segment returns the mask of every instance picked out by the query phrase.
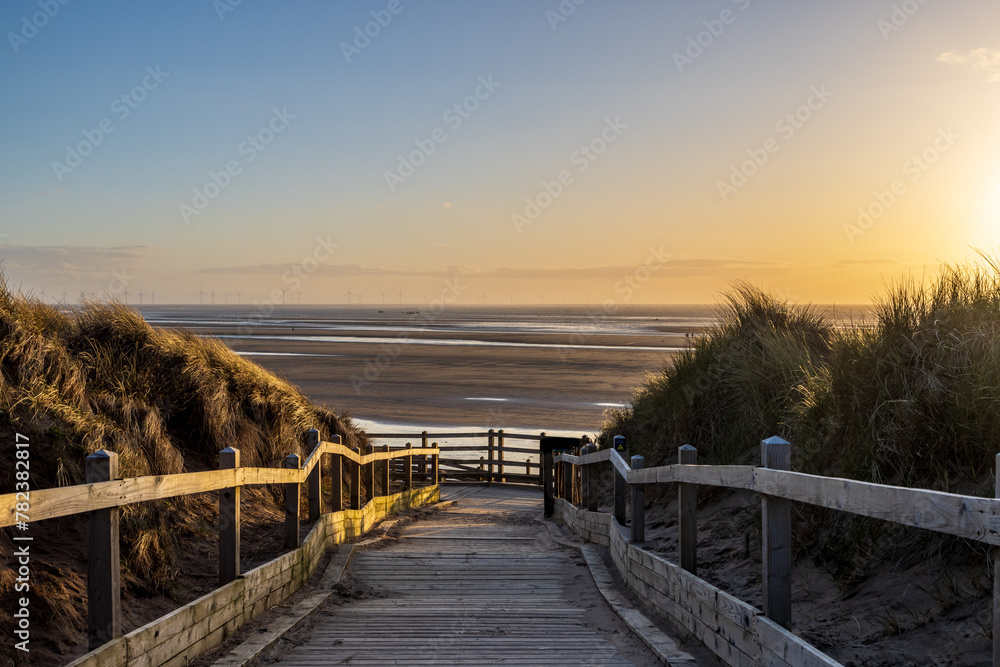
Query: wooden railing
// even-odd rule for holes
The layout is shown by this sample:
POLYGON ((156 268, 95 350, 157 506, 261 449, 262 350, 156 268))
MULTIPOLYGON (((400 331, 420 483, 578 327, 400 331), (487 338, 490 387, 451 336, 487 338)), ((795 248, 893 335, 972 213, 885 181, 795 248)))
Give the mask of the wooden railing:
POLYGON ((403 493, 413 490, 415 465, 432 482, 437 479, 439 449, 424 447, 375 451, 370 445, 367 453, 342 445, 340 436, 334 436, 330 442, 320 441, 317 429, 308 431, 305 451, 311 452, 303 463, 295 453, 285 457, 284 468, 240 468, 238 449, 228 448, 219 453, 220 470, 213 471, 118 479, 118 454, 101 450, 86 458, 86 484, 30 492, 30 515, 16 511, 25 494, 0 495, 0 527, 84 513, 88 513, 88 643, 91 651, 121 636, 119 530, 119 506, 214 491, 219 492, 219 583, 222 588, 240 577, 240 488, 247 485, 282 484, 285 498, 284 547, 294 550, 300 546, 300 491, 305 484, 310 523, 320 518, 327 504, 330 514, 344 510, 343 491, 348 488, 352 510, 366 508, 378 497, 392 495, 390 468, 397 461, 403 493), (324 456, 332 457, 330 499, 324 504, 321 461, 324 456))
MULTIPOLYGON (((488 431, 455 433, 368 433, 370 439, 403 439, 420 442, 422 447, 427 447, 429 442, 442 453, 439 463, 440 483, 516 483, 542 485, 541 464, 538 446, 528 447, 510 446, 509 440, 538 441, 547 437, 545 432, 537 434, 514 433, 490 429, 488 431), (446 440, 475 439, 482 443, 464 444, 440 444, 431 440, 436 439, 446 440)), ((415 478, 428 479, 426 473, 414 472, 415 478)))
MULTIPOLYGON (((641 572, 630 581, 631 572, 622 572, 630 585, 666 599, 670 596, 643 579, 672 578, 675 589, 664 606, 680 603, 679 622, 701 637, 701 626, 720 628, 720 619, 732 623, 733 630, 722 648, 717 636, 706 644, 730 664, 738 664, 724 651, 754 651, 754 647, 739 642, 754 642, 767 660, 790 651, 799 656, 789 664, 833 665, 837 663, 789 633, 780 631, 791 625, 791 501, 798 502, 966 538, 994 546, 993 665, 1000 664, 1000 499, 962 495, 791 472, 791 444, 777 437, 762 441, 762 466, 697 465, 697 451, 692 446, 679 447, 677 464, 646 469, 643 456, 632 456, 629 463, 614 449, 595 450, 594 444, 576 448, 577 453, 552 456, 551 472, 544 486, 546 515, 551 515, 559 498, 574 515, 566 520, 581 523, 577 527, 601 540, 602 533, 613 547, 618 530, 624 534, 626 522, 626 485, 632 491, 631 516, 627 541, 641 572), (762 611, 768 623, 758 623, 749 615, 761 612, 697 579, 697 489, 701 485, 753 491, 762 497, 762 611), (648 484, 676 483, 678 487, 679 566, 670 563, 636 546, 644 542, 645 512, 643 489, 648 484), (597 515, 597 496, 592 481, 602 463, 610 463, 615 472, 614 519, 597 515), (754 637, 738 637, 740 629, 754 637), (706 604, 706 597, 713 597, 718 601, 706 604)), ((996 497, 1000 498, 1000 459, 997 455, 996 497)), ((626 550, 620 548, 617 556, 628 570, 626 550)))

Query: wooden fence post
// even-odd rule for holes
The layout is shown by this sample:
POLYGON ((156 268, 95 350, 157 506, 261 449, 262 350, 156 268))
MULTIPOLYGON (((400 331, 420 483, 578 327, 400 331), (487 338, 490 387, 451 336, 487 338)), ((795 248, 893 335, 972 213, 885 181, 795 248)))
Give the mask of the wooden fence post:
MULTIPOLYGON (((380 482, 383 495, 387 496, 391 495, 390 480, 389 470, 390 462, 388 458, 379 463, 380 482)), ((381 452, 389 452, 389 446, 384 444, 381 448, 381 452)))
POLYGON ((343 510, 343 464, 344 462, 342 454, 333 454, 331 457, 331 512, 339 512, 343 510))
MULTIPOLYGON (((90 651, 121 636, 119 526, 119 508, 114 507, 89 512, 87 540, 88 544, 88 644, 90 651)), ((118 473, 118 453, 99 450, 86 457, 85 480, 88 484, 114 480, 118 473)))
MULTIPOLYGON (((641 543, 645 542, 644 535, 644 485, 640 484, 632 484, 632 518, 630 538, 630 542, 635 543, 641 543)), ((631 458, 631 469, 640 469, 645 468, 645 460, 643 456, 636 455, 631 458)))
MULTIPOLYGON (((688 483, 678 483, 679 537, 680 566, 694 575, 697 571, 697 485, 688 483)), ((697 464, 697 449, 690 445, 678 446, 678 463, 688 465, 697 464)))
MULTIPOLYGON (((223 489, 219 491, 219 585, 224 585, 236 579, 240 573, 240 487, 236 486, 223 489)), ((219 469, 238 469, 240 465, 240 455, 239 450, 229 447, 219 452, 219 469)))
MULTIPOLYGON (((349 464, 350 490, 350 499, 351 509, 360 509, 362 493, 361 486, 361 465, 352 461, 349 464)), ((359 447, 351 448, 353 452, 360 455, 361 451, 359 447)))
MULTIPOLYGON (((625 526, 627 522, 626 511, 626 481, 617 468, 614 468, 614 515, 616 520, 620 525, 625 526)), ((626 446, 625 437, 617 434, 614 438, 614 451, 618 452, 624 460, 627 451, 626 446)))
MULTIPOLYGON (((412 489, 413 479, 413 455, 409 455, 402 458, 404 467, 403 474, 403 483, 405 491, 409 491, 412 489)), ((406 448, 411 450, 411 443, 406 443, 406 448)))
MULTIPOLYGON (((318 520, 322 512, 321 486, 322 484, 322 457, 319 457, 309 474, 308 479, 307 490, 309 501, 309 521, 312 522, 318 520)), ((320 444, 319 431, 316 429, 311 429, 307 431, 306 440, 306 448, 307 456, 312 454, 320 444)))
MULTIPOLYGON (((563 462, 562 475, 563 473, 562 488, 563 493, 562 497, 572 504, 573 502, 573 464, 567 462, 563 462)), ((573 450, 568 450, 563 453, 570 454, 573 450)))
MULTIPOLYGON (((365 481, 366 489, 366 499, 370 500, 375 497, 376 493, 375 464, 373 461, 365 465, 367 477, 365 481)), ((376 451, 374 445, 368 444, 366 448, 366 454, 372 454, 376 451)))
MULTIPOLYGON (((993 547, 994 584, 993 589, 993 624, 992 629, 993 643, 993 665, 1000 667, 1000 547, 993 547)), ((996 457, 995 488, 995 497, 1000 499, 1000 453, 996 457)))
POLYGON ((551 517, 554 512, 554 502, 555 494, 553 468, 553 453, 551 448, 545 446, 545 438, 542 438, 541 445, 540 459, 544 501, 544 517, 551 517))
MULTIPOLYGON (((418 463, 417 472, 419 473, 418 480, 421 484, 424 482, 427 471, 427 454, 421 454, 418 458, 418 463)), ((428 448, 428 432, 423 430, 421 440, 421 448, 428 448)))
POLYGON ((503 449, 504 445, 504 429, 499 429, 497 433, 497 481, 502 483, 506 481, 503 476, 504 472, 504 453, 503 449))
MULTIPOLYGON (((284 483, 285 509, 285 548, 295 548, 299 547, 300 519, 299 513, 300 505, 300 482, 284 483)), ((300 463, 298 454, 290 454, 285 458, 284 467, 290 469, 300 469, 300 463)))
MULTIPOLYGON (((417 478, 418 484, 422 486, 425 482, 427 477, 428 463, 428 454, 421 454, 418 456, 417 471, 418 473, 417 478)), ((421 449, 426 449, 428 445, 425 438, 421 445, 421 449)))
MULTIPOLYGON (((590 485, 589 465, 584 464, 580 466, 581 470, 580 474, 581 498, 581 506, 584 510, 589 508, 590 494, 591 494, 590 485)), ((591 452, 592 445, 588 444, 581 449, 581 456, 585 456, 591 452)))
MULTIPOLYGON (((542 464, 543 464, 542 458, 540 455, 539 463, 538 480, 538 484, 544 487, 545 484, 544 479, 543 468, 542 464)), ((546 437, 547 437, 546 432, 540 432, 539 437, 539 442, 546 437)))
MULTIPOLYGON (((789 628, 791 619, 791 506, 789 500, 762 494, 762 517, 763 611, 768 618, 785 628, 789 628)), ((773 437, 762 441, 762 464, 766 469, 791 470, 790 443, 778 437, 773 437)))
POLYGON ((488 446, 487 450, 488 458, 488 474, 489 472, 488 481, 491 483, 494 479, 495 442, 494 433, 494 429, 490 428, 488 432, 488 446))
MULTIPOLYGON (((433 454, 431 468, 432 466, 432 485, 436 485, 440 483, 439 476, 439 454, 433 454)), ((435 449, 438 447, 438 443, 434 442, 432 445, 435 449)))
MULTIPOLYGON (((588 470, 588 475, 590 490, 590 494, 587 501, 586 509, 593 512, 598 511, 598 497, 597 488, 599 480, 599 471, 598 464, 591 463, 585 466, 588 470)), ((591 453, 597 451, 597 445, 593 444, 588 447, 591 453)))

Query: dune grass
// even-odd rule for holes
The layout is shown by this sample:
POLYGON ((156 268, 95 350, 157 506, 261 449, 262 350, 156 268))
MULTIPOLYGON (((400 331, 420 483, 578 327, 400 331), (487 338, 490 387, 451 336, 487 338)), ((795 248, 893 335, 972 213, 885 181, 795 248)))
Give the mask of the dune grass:
MULTIPOLYGON (((995 457, 1000 451, 1000 261, 984 254, 982 263, 943 267, 936 277, 925 282, 905 278, 888 285, 875 302, 871 321, 841 327, 828 313, 784 303, 745 283, 737 283, 725 298, 718 324, 660 372, 651 374, 634 395, 629 408, 609 412, 600 437, 602 445, 621 432, 628 437, 630 453, 644 454, 648 466, 676 463, 676 448, 684 443, 697 446, 700 463, 759 465, 761 439, 776 435, 791 441, 794 471, 992 497, 995 457)), ((845 586, 878 571, 879 564, 900 551, 901 538, 925 548, 944 549, 937 538, 918 538, 891 524, 815 508, 797 507, 796 552, 823 562, 845 586)), ((946 550, 964 562, 985 563, 983 544, 951 542, 946 550)))
POLYGON ((885 295, 875 301, 873 321, 836 327, 828 314, 784 303, 743 282, 726 295, 718 324, 660 373, 652 374, 636 392, 629 408, 612 412, 603 428, 602 442, 619 432, 629 436, 630 449, 646 455, 656 465, 675 461, 678 444, 697 445, 701 461, 709 463, 758 463, 760 440, 776 434, 793 442, 793 467, 799 471, 846 476, 862 480, 948 490, 976 488, 992 474, 995 456, 1000 450, 1000 264, 988 256, 981 265, 945 266, 937 277, 924 284, 908 278, 887 286, 885 295))
MULTIPOLYGON (((241 465, 279 467, 286 454, 302 452, 307 429, 318 428, 323 439, 338 433, 350 447, 367 443, 348 418, 311 403, 297 388, 234 353, 217 340, 200 338, 187 332, 152 328, 137 311, 117 303, 89 302, 76 309, 58 308, 9 290, 0 276, 0 436, 13 443, 15 431, 31 436, 31 485, 35 489, 84 483, 84 457, 100 448, 118 452, 120 477, 167 474, 217 468, 219 450, 230 445, 241 449, 241 465)), ((185 498, 123 507, 121 514, 123 578, 127 591, 145 594, 169 591, 176 553, 174 521, 185 513, 185 498)), ((0 494, 14 491, 13 446, 0 448, 0 494)), ((45 608, 44 573, 40 575, 37 604, 45 608)), ((11 581, 0 580, 0 591, 11 592, 11 581)), ((0 542, 11 543, 2 531, 0 542)), ((58 611, 58 600, 49 605, 58 611)))

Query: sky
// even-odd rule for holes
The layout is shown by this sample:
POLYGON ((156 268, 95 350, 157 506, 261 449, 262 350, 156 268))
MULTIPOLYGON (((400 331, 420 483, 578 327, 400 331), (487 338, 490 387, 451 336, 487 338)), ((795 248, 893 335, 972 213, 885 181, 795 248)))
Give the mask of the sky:
POLYGON ((993 0, 774 0, 478 0, 173 0, 4 0, 0 19, 0 256, 7 284, 52 302, 89 296, 156 303, 422 303, 438 297, 449 303, 708 303, 735 280, 747 280, 793 302, 864 303, 898 276, 928 276, 944 262, 965 262, 1000 245, 1000 4, 993 0))

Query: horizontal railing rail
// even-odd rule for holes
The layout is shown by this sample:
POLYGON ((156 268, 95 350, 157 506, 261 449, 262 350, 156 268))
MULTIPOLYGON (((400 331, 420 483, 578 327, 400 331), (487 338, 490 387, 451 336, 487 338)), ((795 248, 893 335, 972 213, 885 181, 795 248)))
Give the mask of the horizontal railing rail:
MULTIPOLYGON (((181 496, 216 491, 230 487, 259 485, 304 483, 323 454, 339 455, 357 465, 367 465, 378 461, 422 455, 432 456, 440 453, 435 449, 414 448, 403 450, 399 449, 362 455, 337 442, 321 442, 301 468, 244 468, 128 478, 109 481, 30 491, 31 522, 83 513, 89 511, 181 496)), ((17 513, 18 493, 0 495, 0 528, 18 524, 17 513)))

